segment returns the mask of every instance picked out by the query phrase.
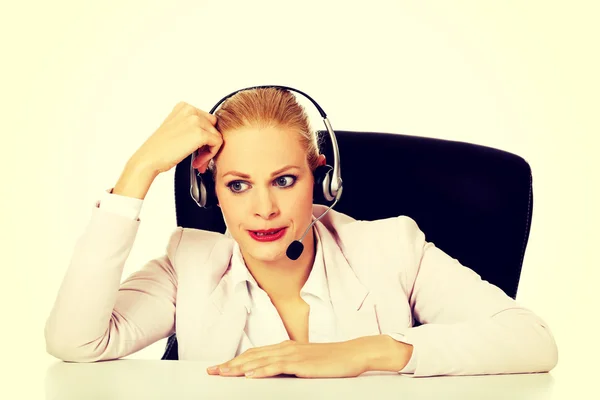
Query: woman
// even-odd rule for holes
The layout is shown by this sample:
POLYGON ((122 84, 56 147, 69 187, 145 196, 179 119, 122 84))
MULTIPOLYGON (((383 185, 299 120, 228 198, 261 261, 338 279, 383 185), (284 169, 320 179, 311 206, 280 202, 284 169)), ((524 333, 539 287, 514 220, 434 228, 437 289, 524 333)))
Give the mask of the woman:
POLYGON ((311 222, 322 215, 325 207, 313 204, 314 168, 325 163, 304 111, 288 90, 265 88, 242 91, 230 97, 214 115, 180 102, 159 128, 131 157, 116 185, 96 203, 89 226, 76 244, 74 255, 46 325, 47 352, 63 360, 87 362, 125 357, 177 331, 180 360, 217 360, 207 373, 228 376, 262 377, 287 374, 303 377, 349 377, 373 370, 394 371, 412 376, 490 374, 550 371, 557 363, 557 349, 552 335, 544 321, 430 243, 413 220, 405 216, 375 221, 357 221, 333 210, 316 222, 303 241, 305 249, 296 261, 285 256, 288 245, 302 235, 311 222), (123 266, 133 245, 140 221, 138 215, 144 198, 157 175, 172 168, 198 148, 199 152, 192 166, 202 172, 211 171, 215 184, 215 192, 228 229, 227 235, 179 227, 172 233, 164 256, 150 261, 120 284, 123 266))

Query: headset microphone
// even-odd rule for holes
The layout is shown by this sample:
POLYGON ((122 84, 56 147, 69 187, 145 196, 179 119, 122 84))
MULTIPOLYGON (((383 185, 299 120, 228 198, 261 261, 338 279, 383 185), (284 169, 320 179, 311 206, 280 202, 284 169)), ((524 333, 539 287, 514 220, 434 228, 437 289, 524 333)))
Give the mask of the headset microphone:
POLYGON ((303 251, 304 247, 301 241, 295 240, 289 245, 287 250, 286 253, 287 257, 292 260, 296 260, 299 258, 303 251))
POLYGON ((342 188, 340 188, 333 204, 328 207, 326 211, 313 221, 311 223, 305 231, 300 240, 294 240, 288 247, 286 251, 287 257, 292 260, 297 260, 301 255, 304 249, 304 246, 302 242, 307 233, 317 221, 319 221, 328 211, 332 209, 337 202, 341 196, 342 188))

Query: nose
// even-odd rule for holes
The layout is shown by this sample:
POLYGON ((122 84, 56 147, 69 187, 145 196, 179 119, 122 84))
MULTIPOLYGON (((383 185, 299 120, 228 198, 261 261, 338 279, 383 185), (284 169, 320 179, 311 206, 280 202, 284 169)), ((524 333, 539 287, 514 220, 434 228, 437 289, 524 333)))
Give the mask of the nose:
POLYGON ((264 219, 271 219, 276 216, 277 216, 279 212, 278 207, 274 198, 274 194, 268 189, 263 189, 261 190, 256 190, 257 194, 255 198, 255 215, 259 216, 264 219))

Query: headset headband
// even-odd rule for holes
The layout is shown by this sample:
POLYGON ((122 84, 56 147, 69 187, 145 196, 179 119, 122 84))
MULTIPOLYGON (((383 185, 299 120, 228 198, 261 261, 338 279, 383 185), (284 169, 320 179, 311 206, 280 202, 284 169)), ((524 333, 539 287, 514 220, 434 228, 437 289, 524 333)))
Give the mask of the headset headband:
POLYGON ((318 110, 322 118, 326 119, 328 117, 324 111, 315 100, 305 93, 299 90, 289 87, 285 86, 271 85, 263 85, 261 86, 257 86, 249 87, 235 91, 224 97, 211 109, 210 113, 213 114, 214 112, 220 104, 230 97, 231 97, 241 91, 249 90, 253 89, 262 88, 276 88, 285 89, 296 92, 301 94, 310 100, 315 106, 318 110))

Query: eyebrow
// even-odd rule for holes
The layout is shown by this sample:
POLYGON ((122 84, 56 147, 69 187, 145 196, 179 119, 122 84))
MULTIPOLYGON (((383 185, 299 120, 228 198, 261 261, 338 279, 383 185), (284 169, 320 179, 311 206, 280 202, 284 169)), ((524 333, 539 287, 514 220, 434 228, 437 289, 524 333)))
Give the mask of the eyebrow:
MULTIPOLYGON (((275 171, 271 174, 271 178, 287 170, 295 168, 300 170, 300 166, 291 165, 287 165, 275 171)), ((229 175, 237 176, 246 179, 251 179, 250 175, 246 174, 236 171, 230 171, 222 175, 222 177, 229 175)))

